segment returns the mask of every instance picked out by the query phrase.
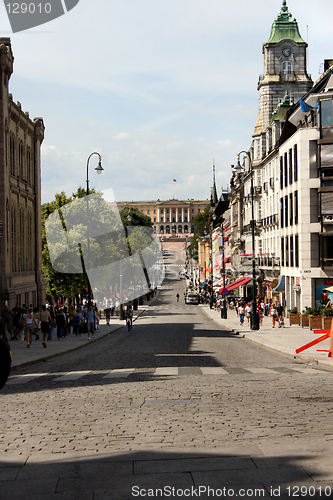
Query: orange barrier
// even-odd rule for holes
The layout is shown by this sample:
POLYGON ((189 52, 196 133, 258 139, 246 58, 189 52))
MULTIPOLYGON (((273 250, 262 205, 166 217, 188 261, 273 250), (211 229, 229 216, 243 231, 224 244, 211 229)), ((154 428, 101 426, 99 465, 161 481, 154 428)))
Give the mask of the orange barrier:
POLYGON ((333 326, 333 322, 332 320, 332 325, 330 330, 314 330, 313 333, 316 334, 325 334, 313 341, 295 350, 297 354, 321 342, 331 337, 331 345, 329 349, 327 350, 319 350, 318 348, 317 352, 328 352, 328 357, 332 357, 332 338, 333 332, 332 334, 333 326))

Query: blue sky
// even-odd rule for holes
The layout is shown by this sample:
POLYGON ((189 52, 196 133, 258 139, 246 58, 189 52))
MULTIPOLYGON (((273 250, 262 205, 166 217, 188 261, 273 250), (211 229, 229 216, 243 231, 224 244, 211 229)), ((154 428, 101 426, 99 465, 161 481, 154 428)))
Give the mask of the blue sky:
MULTIPOLYGON (((231 2, 224 0, 121 0, 81 0, 78 6, 67 14, 41 27, 11 35, 3 4, 0 9, 2 36, 11 36, 15 62, 10 88, 13 95, 32 116, 43 116, 46 127, 42 164, 42 200, 47 201, 63 189, 69 194, 85 182, 86 159, 95 149, 102 154, 105 173, 97 178, 94 173, 95 159, 91 160, 91 184, 99 189, 112 188, 118 200, 208 198, 210 192, 213 158, 216 164, 218 189, 229 184, 230 164, 234 162, 238 151, 249 146, 257 112, 257 77, 263 70, 262 44, 268 39, 271 25, 282 4, 280 0, 231 2)), ((309 72, 315 81, 319 76, 320 65, 325 58, 333 58, 331 26, 333 15, 333 2, 329 0, 288 0, 289 9, 298 20, 302 36, 306 39, 309 25, 309 72)))

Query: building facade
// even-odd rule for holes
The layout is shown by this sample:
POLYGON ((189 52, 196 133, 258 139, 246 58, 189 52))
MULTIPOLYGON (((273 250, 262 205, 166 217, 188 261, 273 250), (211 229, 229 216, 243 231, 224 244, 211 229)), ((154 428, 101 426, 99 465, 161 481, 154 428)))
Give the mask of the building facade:
POLYGON ((17 303, 26 304, 40 305, 44 299, 44 289, 42 277, 41 252, 41 198, 40 175, 40 150, 44 135, 44 124, 41 118, 30 119, 28 113, 23 111, 19 102, 14 102, 12 96, 9 92, 9 81, 13 71, 13 65, 14 59, 9 38, 0 38, 0 170, 0 297, 1 305, 7 303, 11 307, 17 303))
POLYGON ((208 200, 198 201, 193 199, 189 200, 179 200, 174 199, 170 200, 164 201, 159 200, 155 201, 122 201, 117 203, 118 207, 120 210, 126 207, 135 208, 144 214, 150 217, 152 222, 153 227, 156 233, 163 235, 168 234, 191 234, 194 232, 193 219, 196 215, 204 211, 204 210, 210 202, 208 200))
POLYGON ((259 295, 268 299, 275 296, 290 309, 296 307, 300 312, 306 307, 323 307, 330 296, 329 288, 333 286, 333 116, 332 100, 333 92, 333 63, 326 60, 324 73, 314 85, 307 72, 306 65, 306 53, 307 45, 301 37, 296 20, 289 13, 286 1, 283 1, 281 11, 273 24, 269 40, 263 47, 265 74, 259 78, 259 111, 252 144, 243 164, 234 168, 230 186, 231 234, 231 247, 232 268, 236 276, 251 276, 252 244, 252 204, 251 177, 253 181, 253 202, 255 230, 255 254, 259 295))

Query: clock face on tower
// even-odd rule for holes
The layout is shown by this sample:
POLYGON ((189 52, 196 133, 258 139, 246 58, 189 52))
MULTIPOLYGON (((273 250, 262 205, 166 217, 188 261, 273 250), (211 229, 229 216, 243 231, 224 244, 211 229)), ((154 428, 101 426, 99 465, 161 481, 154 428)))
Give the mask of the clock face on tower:
POLYGON ((288 48, 284 48, 282 52, 285 57, 289 57, 291 54, 291 49, 287 47, 288 48))

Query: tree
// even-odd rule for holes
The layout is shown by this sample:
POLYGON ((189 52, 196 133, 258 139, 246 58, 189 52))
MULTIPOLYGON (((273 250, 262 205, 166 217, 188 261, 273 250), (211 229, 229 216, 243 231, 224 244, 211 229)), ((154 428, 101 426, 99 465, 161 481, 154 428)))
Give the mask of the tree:
POLYGON ((199 238, 209 233, 209 217, 210 205, 207 205, 203 212, 201 212, 195 216, 193 220, 194 230, 194 235, 191 243, 188 248, 191 258, 198 260, 198 242, 199 238))

